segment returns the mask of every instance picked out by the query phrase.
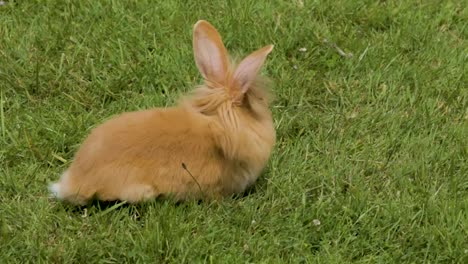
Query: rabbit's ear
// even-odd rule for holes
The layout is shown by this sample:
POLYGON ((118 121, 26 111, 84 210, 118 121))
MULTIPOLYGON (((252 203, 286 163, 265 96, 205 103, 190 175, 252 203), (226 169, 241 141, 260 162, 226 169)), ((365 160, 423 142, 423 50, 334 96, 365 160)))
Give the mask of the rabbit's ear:
POLYGON ((200 72, 205 79, 209 81, 224 85, 226 80, 229 64, 227 51, 218 32, 211 24, 204 20, 200 20, 194 25, 193 36, 193 45, 196 64, 200 72))
POLYGON ((248 89, 251 84, 255 79, 265 60, 267 56, 273 49, 274 45, 268 45, 254 52, 241 61, 234 73, 233 80, 233 87, 240 89, 241 93, 245 93, 248 89))

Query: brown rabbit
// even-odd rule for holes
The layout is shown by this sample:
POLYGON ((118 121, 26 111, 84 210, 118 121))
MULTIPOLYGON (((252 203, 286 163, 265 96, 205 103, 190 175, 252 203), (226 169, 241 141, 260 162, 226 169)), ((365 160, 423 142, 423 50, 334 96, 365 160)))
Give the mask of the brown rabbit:
POLYGON ((253 52, 234 67, 230 64, 228 54, 216 29, 209 22, 201 20, 194 25, 193 42, 196 65, 204 78, 206 83, 194 90, 193 94, 181 100, 178 106, 170 108, 159 108, 122 114, 95 128, 81 146, 68 170, 64 172, 59 181, 50 186, 51 193, 59 198, 75 204, 85 204, 94 197, 100 200, 121 200, 134 203, 154 198, 161 195, 174 196, 177 200, 206 198, 211 199, 242 192, 254 183, 265 166, 275 143, 275 131, 271 113, 268 107, 269 100, 266 82, 257 75, 267 56, 274 49, 272 44, 253 52))

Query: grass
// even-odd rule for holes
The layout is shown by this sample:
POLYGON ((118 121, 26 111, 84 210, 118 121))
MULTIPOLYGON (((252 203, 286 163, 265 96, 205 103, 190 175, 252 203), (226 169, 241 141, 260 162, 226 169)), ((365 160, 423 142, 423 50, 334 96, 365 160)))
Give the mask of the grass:
POLYGON ((0 8, 0 256, 2 263, 168 263, 242 263, 468 263, 468 43, 468 9, 458 1, 299 1, 88 1, 6 1, 0 8), (47 184, 57 179, 70 162, 79 145, 93 127, 113 115, 126 111, 172 105, 179 96, 202 81, 193 61, 191 42, 191 27, 199 19, 207 19, 219 29, 229 50, 240 56, 272 42, 276 47, 265 67, 265 73, 274 79, 276 99, 272 107, 279 140, 268 167, 250 194, 211 203, 157 201, 133 206, 122 204, 93 204, 83 208, 75 208, 48 198, 47 184))

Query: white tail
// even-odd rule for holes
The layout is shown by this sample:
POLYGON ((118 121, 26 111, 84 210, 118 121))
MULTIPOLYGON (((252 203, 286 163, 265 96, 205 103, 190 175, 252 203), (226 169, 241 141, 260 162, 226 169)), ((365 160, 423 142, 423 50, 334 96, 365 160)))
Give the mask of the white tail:
POLYGON ((62 198, 60 194, 61 193, 60 191, 60 187, 61 187, 59 182, 51 184, 49 186, 49 191, 51 192, 51 196, 57 198, 61 199, 62 198))
POLYGON ((52 196, 59 199, 64 199, 64 195, 63 184, 67 182, 68 182, 69 174, 67 169, 61 176, 59 181, 51 184, 49 186, 49 191, 51 192, 51 196, 52 196))

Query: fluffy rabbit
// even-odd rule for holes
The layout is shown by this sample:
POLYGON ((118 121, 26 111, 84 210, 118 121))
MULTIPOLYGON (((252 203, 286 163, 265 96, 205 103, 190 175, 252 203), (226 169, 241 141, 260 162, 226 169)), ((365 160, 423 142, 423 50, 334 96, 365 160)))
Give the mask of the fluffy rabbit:
POLYGON ((252 53, 236 65, 231 65, 227 51, 217 30, 209 22, 201 20, 194 25, 193 34, 193 45, 196 64, 205 81, 204 85, 195 89, 191 95, 184 97, 176 107, 151 109, 142 111, 125 113, 107 121, 93 130, 76 154, 70 167, 64 172, 59 181, 50 185, 50 190, 55 197, 76 204, 83 205, 93 198, 106 201, 119 200, 135 203, 161 196, 173 196, 176 200, 195 199, 214 199, 242 192, 254 183, 266 165, 275 142, 275 131, 271 113, 268 107, 269 97, 266 82, 257 75, 267 56, 273 50, 273 45, 266 46, 252 53))

